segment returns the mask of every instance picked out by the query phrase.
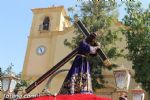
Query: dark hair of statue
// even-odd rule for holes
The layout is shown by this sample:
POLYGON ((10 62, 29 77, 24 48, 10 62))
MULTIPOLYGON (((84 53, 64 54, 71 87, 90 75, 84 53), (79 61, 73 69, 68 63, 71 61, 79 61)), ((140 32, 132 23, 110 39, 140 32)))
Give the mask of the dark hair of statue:
POLYGON ((97 44, 95 40, 96 40, 96 35, 97 34, 93 33, 91 34, 86 38, 86 42, 91 45, 93 46, 97 46, 97 44))

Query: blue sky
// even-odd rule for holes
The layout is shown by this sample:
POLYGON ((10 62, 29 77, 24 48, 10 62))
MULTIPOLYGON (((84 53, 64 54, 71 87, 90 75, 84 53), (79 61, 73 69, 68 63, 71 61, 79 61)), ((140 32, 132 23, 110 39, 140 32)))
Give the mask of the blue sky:
MULTIPOLYGON (((24 59, 26 51, 27 43, 27 38, 29 34, 32 21, 32 15, 33 17, 31 10, 33 8, 38 8, 42 7, 43 8, 48 7, 53 5, 57 6, 59 5, 63 5, 66 7, 64 8, 70 7, 77 3, 76 0, 1 0, 0 7, 0 48, 0 68, 1 66, 4 71, 12 62, 14 65, 13 70, 17 73, 21 72, 23 67, 24 59)), ((149 2, 147 1, 149 0, 140 0, 144 2, 142 3, 147 6, 149 2)), ((122 17, 124 14, 124 12, 122 8, 120 8, 119 11, 122 12, 120 16, 122 17)))

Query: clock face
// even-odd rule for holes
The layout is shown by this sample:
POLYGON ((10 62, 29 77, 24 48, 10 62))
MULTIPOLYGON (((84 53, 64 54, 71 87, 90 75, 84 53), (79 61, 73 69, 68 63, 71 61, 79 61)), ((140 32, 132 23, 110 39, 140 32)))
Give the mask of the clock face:
POLYGON ((46 49, 46 47, 42 45, 38 47, 36 52, 37 52, 38 55, 43 55, 45 53, 46 49))

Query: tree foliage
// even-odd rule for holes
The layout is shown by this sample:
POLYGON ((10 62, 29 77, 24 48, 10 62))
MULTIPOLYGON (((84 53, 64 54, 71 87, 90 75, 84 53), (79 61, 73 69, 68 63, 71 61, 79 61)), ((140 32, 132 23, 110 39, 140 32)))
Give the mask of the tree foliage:
POLYGON ((21 81, 16 84, 16 89, 15 87, 14 93, 17 94, 19 90, 29 86, 29 83, 25 80, 19 80, 21 81))
POLYGON ((130 2, 125 2, 127 14, 125 16, 123 20, 123 22, 127 27, 127 29, 123 31, 127 39, 127 49, 129 50, 128 59, 132 61, 133 63, 133 67, 132 67, 135 71, 135 75, 134 77, 137 83, 142 83, 143 88, 148 92, 150 93, 150 11, 150 5, 147 9, 143 9, 142 6, 141 2, 137 1, 132 1, 130 2))
MULTIPOLYGON (((90 1, 82 2, 81 5, 76 5, 77 13, 72 11, 76 8, 69 8, 69 11, 74 13, 74 16, 78 16, 90 32, 99 32, 104 34, 99 34, 97 41, 101 43, 101 47, 109 58, 116 58, 123 55, 121 55, 121 50, 118 49, 115 44, 116 42, 116 41, 120 40, 120 39, 117 34, 117 31, 113 31, 109 28, 112 26, 113 20, 117 18, 118 17, 113 14, 115 11, 116 6, 117 8, 116 2, 109 0, 111 1, 99 0, 100 1, 94 0, 88 0, 90 1)), ((105 85, 102 85, 106 82, 103 80, 102 69, 103 65, 101 60, 97 57, 94 58, 90 56, 88 58, 92 67, 91 72, 92 77, 92 81, 93 89, 101 88, 105 85)), ((78 28, 76 28, 75 32, 76 36, 72 38, 72 41, 70 42, 67 41, 67 38, 64 42, 64 44, 73 49, 78 46, 79 42, 83 39, 83 36, 78 28)))

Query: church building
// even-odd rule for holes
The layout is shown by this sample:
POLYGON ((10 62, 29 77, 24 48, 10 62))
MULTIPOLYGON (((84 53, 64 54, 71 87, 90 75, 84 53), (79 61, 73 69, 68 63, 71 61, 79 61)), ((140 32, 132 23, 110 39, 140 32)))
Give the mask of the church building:
MULTIPOLYGON (((26 53, 23 68, 22 75, 22 79, 24 79, 31 83, 41 76, 50 69, 57 63, 62 60, 65 56, 71 52, 72 50, 65 46, 64 44, 64 40, 66 39, 71 40, 74 35, 75 37, 74 29, 69 20, 67 19, 68 17, 67 13, 63 6, 56 6, 58 7, 51 6, 53 7, 44 8, 40 8, 32 9, 33 14, 33 18, 29 36, 28 35, 28 40, 26 53)), ((49 78, 32 91, 31 90, 31 94, 34 94, 41 93, 43 89, 48 88, 51 93, 54 94, 58 92, 62 84, 67 73, 67 71, 64 71, 64 72, 57 74, 53 79, 49 79, 49 78)), ((106 84, 106 87, 102 89, 96 90, 95 94, 100 96, 104 96, 109 97, 114 99, 112 100, 118 100, 115 84, 113 73, 112 71, 109 71, 105 69, 104 68, 103 73, 104 77, 108 80, 108 84, 106 84)), ((118 63, 121 67, 122 63, 130 68, 131 68, 131 62, 126 61, 122 58, 115 62, 118 63)), ((68 69, 71 67, 71 63, 69 62, 63 66, 60 70, 64 69, 68 69)), ((132 88, 136 86, 136 84, 133 79, 131 81, 130 88, 132 88)), ((127 43, 123 42, 118 44, 118 45, 123 46, 127 43)), ((131 100, 132 96, 130 92, 129 95, 130 100, 131 100)))

